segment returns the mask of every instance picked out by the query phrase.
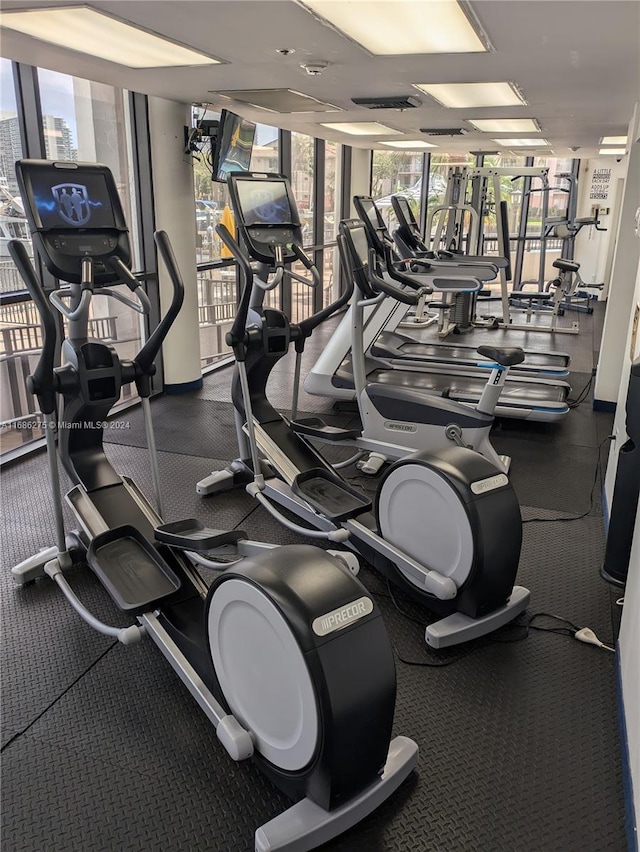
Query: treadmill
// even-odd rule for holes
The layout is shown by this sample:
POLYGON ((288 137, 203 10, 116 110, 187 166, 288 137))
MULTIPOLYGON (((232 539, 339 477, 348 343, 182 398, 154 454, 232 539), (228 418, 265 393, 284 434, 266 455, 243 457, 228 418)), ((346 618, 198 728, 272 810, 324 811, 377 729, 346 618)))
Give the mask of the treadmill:
MULTIPOLYGON (((471 366, 477 362, 475 347, 471 345, 444 343, 424 343, 405 335, 394 334, 395 327, 381 330, 375 345, 381 357, 407 358, 444 364, 455 362, 456 367, 471 366)), ((406 197, 394 194, 390 200, 399 225, 392 237, 401 257, 418 259, 436 257, 435 253, 429 251, 421 236, 418 224, 406 197)), ((516 373, 537 374, 544 376, 567 376, 569 371, 570 357, 567 353, 553 350, 538 350, 524 349, 526 362, 511 369, 516 373)), ((502 260, 493 256, 472 256, 442 251, 437 253, 438 258, 466 264, 478 262, 481 258, 493 262, 502 260)), ((363 219, 371 237, 375 212, 363 219)), ((385 225, 378 211, 379 222, 385 225)))
MULTIPOLYGON (((460 367, 449 362, 432 362, 383 351, 384 341, 374 350, 374 346, 385 326, 396 328, 404 315, 406 306, 389 297, 366 308, 363 326, 363 340, 368 381, 423 390, 472 405, 478 405, 492 365, 483 362, 477 354, 460 367)), ((568 383, 549 378, 513 372, 508 377, 496 408, 496 416, 554 423, 569 412, 567 398, 571 389, 568 383)), ((307 393, 344 400, 353 400, 355 396, 352 363, 350 358, 353 314, 350 308, 305 380, 304 386, 307 393)), ((404 280, 393 279, 393 268, 386 246, 387 262, 383 274, 405 287, 404 280)), ((417 285, 428 282, 429 276, 416 275, 417 285)), ((418 341, 408 338, 417 346, 421 345, 418 341)), ((367 228, 368 239, 371 247, 370 232, 367 228)))

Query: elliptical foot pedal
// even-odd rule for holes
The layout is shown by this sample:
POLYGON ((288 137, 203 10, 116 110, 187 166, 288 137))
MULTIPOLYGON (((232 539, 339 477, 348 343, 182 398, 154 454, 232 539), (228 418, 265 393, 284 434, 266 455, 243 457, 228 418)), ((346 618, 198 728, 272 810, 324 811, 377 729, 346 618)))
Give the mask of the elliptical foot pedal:
POLYGON ((87 561, 119 608, 124 611, 152 609, 154 604, 170 596, 180 589, 180 580, 171 568, 148 540, 133 526, 123 525, 100 534, 93 539, 87 552, 87 561))
POLYGON ((226 545, 235 545, 238 541, 248 539, 247 533, 241 530, 218 530, 205 527, 198 519, 190 518, 176 522, 160 525, 154 531, 156 541, 176 548, 198 552, 208 551, 226 545))
POLYGON ((360 431, 356 429, 345 429, 328 425, 321 417, 309 417, 293 420, 290 423, 291 427, 299 434, 311 437, 332 441, 355 440, 361 435, 360 431))
POLYGON ((371 502, 364 494, 352 488, 339 477, 322 468, 314 468, 297 475, 292 484, 292 490, 301 497, 317 511, 334 522, 340 522, 356 516, 372 508, 371 502))

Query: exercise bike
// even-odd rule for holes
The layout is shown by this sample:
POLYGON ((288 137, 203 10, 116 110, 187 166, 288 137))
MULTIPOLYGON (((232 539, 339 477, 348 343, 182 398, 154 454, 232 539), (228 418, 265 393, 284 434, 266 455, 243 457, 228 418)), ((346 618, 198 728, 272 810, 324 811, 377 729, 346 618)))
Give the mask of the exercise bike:
POLYGON ((352 572, 352 561, 307 545, 277 547, 248 540, 245 532, 208 529, 193 518, 166 524, 130 477, 117 475, 103 451, 103 425, 124 384, 135 383, 144 407, 153 482, 159 500, 159 481, 149 402, 155 358, 183 303, 184 288, 167 235, 159 230, 154 239, 173 286, 172 302, 166 314, 133 360, 121 360, 112 346, 87 337, 92 296, 98 294, 116 299, 143 314, 150 306, 139 281, 131 273, 128 233, 112 173, 103 165, 24 160, 17 163, 17 175, 34 245, 49 272, 69 285, 50 293, 37 277, 23 244, 13 240, 8 247, 42 319, 44 349, 29 384, 46 419, 46 436, 58 543, 15 566, 12 574, 20 585, 46 575, 54 580, 75 611, 93 629, 129 645, 151 637, 213 725, 220 742, 234 761, 253 757, 263 772, 296 803, 255 831, 255 849, 304 852, 322 844, 356 824, 392 795, 417 763, 417 745, 405 736, 391 738, 396 686, 393 652, 376 604, 352 572), (129 627, 115 627, 98 620, 79 600, 64 574, 72 566, 86 561, 116 605, 133 620, 129 627), (74 485, 66 496, 80 529, 65 535, 57 456, 74 485), (53 307, 67 319, 68 331, 62 347, 63 365, 55 368, 56 322, 53 307), (82 201, 69 213, 59 201, 64 186, 77 188, 82 201), (197 569, 197 565, 221 571, 209 587, 197 569), (136 297, 112 289, 122 281, 136 297))
MULTIPOLYGON (((273 367, 293 346, 300 352, 314 329, 336 309, 336 302, 294 325, 282 311, 258 306, 269 278, 281 284, 291 276, 286 265, 299 260, 317 281, 317 270, 302 249, 302 226, 288 178, 283 175, 238 174, 229 175, 229 193, 243 248, 221 224, 216 230, 236 258, 243 277, 243 294, 234 326, 227 339, 236 359, 232 390, 240 457, 224 470, 215 472, 197 484, 198 494, 213 494, 243 485, 280 523, 302 535, 343 542, 409 594, 444 617, 426 628, 425 641, 432 647, 446 647, 484 635, 511 621, 528 606, 529 591, 514 584, 521 546, 522 530, 519 504, 507 476, 481 455, 464 447, 452 446, 437 453, 416 452, 392 464, 382 477, 373 503, 365 494, 350 486, 312 445, 310 439, 273 408, 266 395, 266 385, 273 367), (282 513, 284 507, 309 526, 302 526, 282 513), (255 276, 251 258, 260 265, 255 276)), ((326 428, 340 442, 350 432, 326 428)))

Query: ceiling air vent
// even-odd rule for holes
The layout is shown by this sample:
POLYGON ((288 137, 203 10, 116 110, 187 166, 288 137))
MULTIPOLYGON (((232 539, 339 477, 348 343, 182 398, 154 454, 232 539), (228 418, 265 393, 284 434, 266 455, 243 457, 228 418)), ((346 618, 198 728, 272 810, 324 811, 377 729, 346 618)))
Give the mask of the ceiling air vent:
POLYGON ((462 136, 468 134, 470 131, 462 127, 458 127, 454 128, 421 128, 420 132, 430 136, 462 136))
POLYGON ((351 99, 354 104, 371 109, 387 109, 404 110, 420 106, 421 102, 419 98, 411 96, 393 96, 391 97, 363 97, 351 99))

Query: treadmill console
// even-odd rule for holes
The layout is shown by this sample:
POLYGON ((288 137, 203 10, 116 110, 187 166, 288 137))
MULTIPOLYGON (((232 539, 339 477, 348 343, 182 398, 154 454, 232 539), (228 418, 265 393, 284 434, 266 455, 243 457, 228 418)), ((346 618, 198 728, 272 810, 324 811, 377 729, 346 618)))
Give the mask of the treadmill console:
POLYGON ((281 247, 283 262, 288 263, 293 262, 297 259, 289 247, 293 242, 301 247, 303 242, 302 229, 298 211, 288 178, 283 175, 276 174, 233 173, 228 176, 228 185, 232 206, 235 214, 237 226, 252 258, 271 266, 275 263, 275 247, 281 247))
POLYGON ((94 282, 97 287, 118 283, 121 278, 104 263, 108 257, 117 256, 125 265, 130 266, 130 248, 128 231, 113 175, 108 167, 96 164, 23 159, 16 164, 16 174, 26 215, 31 231, 34 244, 49 272, 55 277, 71 283, 81 282, 82 258, 91 257, 94 261, 94 282))
POLYGON ((379 257, 383 257, 385 253, 385 244, 391 245, 392 241, 381 215, 374 201, 371 197, 361 196, 354 196, 354 205, 359 216, 366 228, 369 239, 379 257))

